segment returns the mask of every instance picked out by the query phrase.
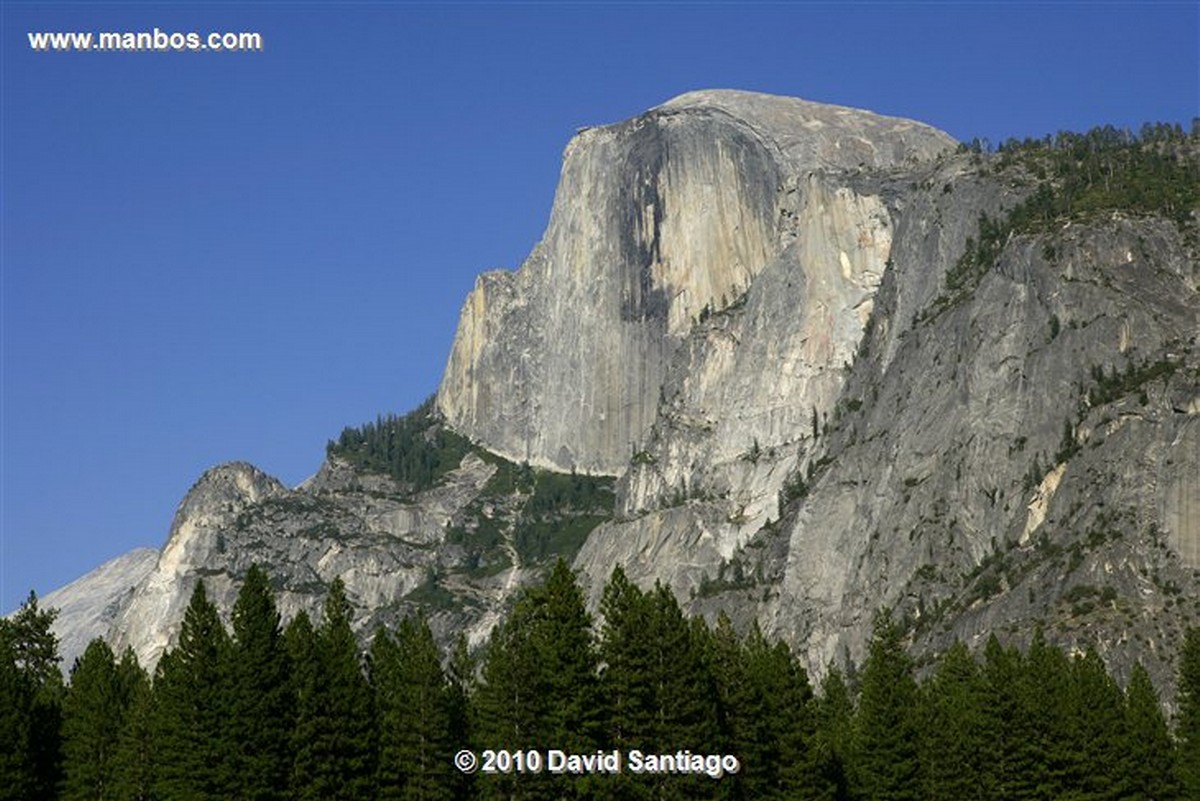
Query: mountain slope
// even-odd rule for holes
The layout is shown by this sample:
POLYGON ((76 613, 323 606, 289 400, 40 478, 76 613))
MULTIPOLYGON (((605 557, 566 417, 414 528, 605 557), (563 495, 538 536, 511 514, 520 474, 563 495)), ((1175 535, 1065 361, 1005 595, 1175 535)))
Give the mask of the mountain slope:
POLYGON ((466 631, 477 642, 504 613, 512 593, 559 556, 573 560, 595 595, 616 564, 641 585, 663 581, 698 614, 726 613, 797 645, 810 670, 862 658, 871 616, 881 605, 896 609, 912 648, 923 654, 994 632, 1019 642, 1040 625, 1051 640, 1073 647, 1092 641, 1120 675, 1142 659, 1163 686, 1183 628, 1200 616, 1200 295, 1197 142, 1178 131, 1150 129, 1140 143, 1113 131, 1009 146, 1000 154, 973 152, 928 126, 850 109, 749 93, 707 90, 682 96, 627 122, 582 131, 568 146, 547 232, 519 271, 483 274, 468 297, 435 405, 342 434, 315 478, 292 490, 244 463, 214 468, 188 493, 154 568, 114 607, 102 633, 152 663, 172 639, 188 595, 199 577, 224 611, 252 561, 276 575, 284 617, 317 606, 328 582, 340 575, 357 607, 360 633, 417 609, 429 611, 441 639, 466 631))

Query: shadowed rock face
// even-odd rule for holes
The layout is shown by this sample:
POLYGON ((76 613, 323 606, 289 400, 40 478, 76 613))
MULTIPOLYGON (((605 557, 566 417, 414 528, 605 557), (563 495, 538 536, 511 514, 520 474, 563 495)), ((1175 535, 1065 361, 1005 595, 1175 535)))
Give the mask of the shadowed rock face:
MULTIPOLYGON (((851 197, 836 185, 798 180, 812 171, 865 165, 884 167, 931 156, 953 144, 949 137, 926 126, 849 109, 751 93, 712 91, 684 95, 630 121, 582 132, 569 145, 546 236, 518 272, 483 275, 465 304, 437 403, 451 426, 507 457, 559 469, 619 474, 650 434, 669 367, 697 319, 740 300, 763 269, 782 256, 796 235, 795 212, 803 213, 809 227, 827 235, 802 239, 790 258, 804 266, 810 261, 851 272, 862 267, 848 261, 863 248, 886 259, 886 244, 871 233, 889 224, 878 201, 851 197), (863 244, 837 242, 836 225, 868 237, 863 244)), ((852 349, 862 322, 861 306, 848 326, 834 318, 842 309, 819 309, 820 291, 791 297, 812 328, 820 314, 832 315, 824 346, 829 351, 852 349)), ((883 261, 871 267, 877 279, 883 261)))

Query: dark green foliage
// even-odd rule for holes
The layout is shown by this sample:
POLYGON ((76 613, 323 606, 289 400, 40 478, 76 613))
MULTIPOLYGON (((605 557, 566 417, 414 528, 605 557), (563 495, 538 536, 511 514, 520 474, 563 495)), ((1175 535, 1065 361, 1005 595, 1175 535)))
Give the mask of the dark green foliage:
POLYGON ((1094 650, 1089 649, 1084 655, 1076 657, 1072 662, 1070 703, 1068 720, 1073 723, 1073 736, 1076 761, 1076 777, 1070 792, 1071 798, 1089 801, 1124 797, 1123 758, 1126 754, 1123 733, 1125 723, 1123 694, 1115 681, 1107 672, 1103 663, 1094 650))
POLYGON ((1002 250, 1015 234, 1036 234, 1062 227, 1066 222, 1116 210, 1128 214, 1161 214, 1184 225, 1192 212, 1200 207, 1200 149, 1181 132, 1168 126, 1144 126, 1141 139, 1107 125, 1081 134, 1064 132, 1051 139, 1006 143, 997 167, 1001 172, 1016 168, 1038 177, 1037 189, 999 220, 981 215, 977 237, 968 239, 963 255, 945 277, 945 290, 918 319, 930 319, 966 297, 996 262, 1002 250))
POLYGON ((7 801, 30 797, 33 780, 33 768, 30 750, 31 709, 34 690, 33 685, 18 667, 11 639, 8 635, 8 620, 0 620, 0 630, 5 636, 0 637, 0 799, 7 801))
POLYGON ((126 650, 117 668, 118 682, 128 700, 123 723, 118 733, 114 761, 114 780, 118 797, 124 801, 148 801, 153 798, 154 766, 157 758, 154 725, 154 704, 150 680, 131 650, 126 650))
POLYGON ((919 710, 919 717, 923 796, 930 801, 967 801, 980 797, 981 779, 985 769, 986 738, 984 734, 984 684, 978 666, 964 645, 956 642, 944 655, 936 673, 922 688, 919 710))
POLYGON ((472 505, 476 527, 469 533, 462 529, 452 529, 447 535, 451 541, 463 544, 481 557, 487 550, 499 548, 507 530, 511 530, 515 549, 522 564, 548 563, 557 558, 572 559, 590 532, 600 523, 611 517, 614 501, 613 478, 574 473, 563 474, 511 463, 482 452, 482 457, 496 465, 496 471, 485 487, 483 496, 472 505), (503 499, 516 495, 516 501, 507 509, 503 499), (480 513, 484 505, 494 506, 493 511, 486 515, 480 513))
MULTIPOLYGON (((684 748, 699 752, 719 753, 720 733, 718 710, 717 683, 713 676, 713 642, 700 620, 695 627, 688 624, 670 590, 660 585, 645 594, 630 582, 618 566, 605 588, 600 607, 604 621, 600 635, 600 657, 604 667, 601 677, 601 691, 605 706, 604 747, 668 753, 684 748)), ((656 797, 666 791, 662 777, 635 780, 623 775, 611 784, 616 798, 656 797)), ((675 789, 682 793, 700 792, 702 785, 682 781, 675 789)))
POLYGON ((1141 801, 1167 801, 1178 797, 1178 787, 1175 780, 1174 750, 1157 694, 1145 669, 1138 663, 1132 671, 1125 698, 1125 725, 1122 749, 1123 755, 1122 772, 1124 797, 1141 801))
MULTIPOLYGON (((493 632, 483 665, 482 684, 475 696, 476 720, 475 739, 480 748, 529 749, 560 748, 581 753, 595 748, 600 731, 596 673, 597 663, 591 636, 591 621, 573 572, 559 559, 544 586, 526 589, 519 597, 509 618, 493 632)), ((567 784, 548 775, 533 777, 497 777, 481 784, 485 797, 497 797, 519 792, 523 798, 558 798, 567 784)))
POLYGON ((290 689, 290 669, 280 627, 280 620, 268 578, 259 567, 251 566, 233 609, 233 639, 229 673, 230 685, 228 733, 236 744, 230 767, 230 790, 236 797, 250 801, 268 801, 282 797, 291 766, 290 737, 293 726, 294 705, 290 689))
POLYGON ((1035 631, 1033 640, 1023 661, 1017 709, 1023 720, 1029 720, 1029 726, 1019 727, 1017 736, 1029 737, 1028 743, 1018 744, 1017 754, 1025 760, 1032 778, 1025 785, 1032 798, 1058 798, 1078 782, 1075 728, 1071 722, 1072 682, 1070 660, 1061 649, 1047 644, 1040 628, 1035 631))
POLYGON ((779 506, 780 510, 793 501, 807 497, 810 488, 803 475, 798 468, 795 472, 788 477, 780 491, 779 500, 779 506))
POLYGON ((1108 371, 1098 366, 1092 368, 1091 375, 1095 385, 1088 390, 1088 403, 1092 406, 1104 405, 1143 388, 1148 384, 1158 379, 1168 379, 1180 366, 1180 362, 1167 359, 1161 359, 1157 361, 1138 364, 1129 361, 1123 371, 1114 370, 1108 371))
POLYGON ((810 797, 818 801, 845 801, 850 798, 850 773, 852 769, 854 710, 853 701, 842 672, 836 666, 831 665, 821 686, 821 695, 814 703, 814 731, 808 745, 808 752, 804 767, 797 779, 804 791, 804 797, 810 797))
POLYGON ((379 719, 378 799, 452 799, 455 786, 451 757, 462 741, 455 741, 454 718, 456 713, 454 691, 441 668, 439 651, 426 621, 406 619, 400 624, 394 640, 385 630, 377 633, 372 648, 372 677, 379 719))
POLYGON ((718 693, 719 727, 723 751, 737 755, 743 765, 740 773, 722 780, 730 784, 730 797, 755 799, 790 798, 805 787, 795 767, 804 764, 812 732, 810 709, 812 694, 807 675, 785 644, 769 645, 756 625, 744 640, 738 637, 728 619, 722 614, 712 635, 713 648, 712 671, 718 693))
MULTIPOLYGON (((952 647, 919 687, 897 623, 884 613, 875 622, 857 707, 841 673, 832 666, 815 699, 805 673, 784 644, 770 644, 756 627, 741 637, 723 615, 712 630, 699 617, 688 621, 666 587, 642 592, 617 568, 602 597, 603 626, 597 638, 572 571, 560 560, 544 585, 523 591, 510 617, 494 633, 477 687, 473 662, 461 638, 446 670, 427 623, 409 619, 393 633, 380 631, 373 644, 367 683, 343 585, 334 581, 318 631, 301 612, 282 635, 266 575, 251 570, 234 609, 234 637, 231 642, 200 584, 191 599, 178 646, 163 655, 153 689, 130 651, 117 664, 107 645, 94 641, 76 665, 65 693, 56 671, 56 645, 48 627, 54 616, 31 603, 0 626, 0 745, 0 799, 407 798, 665 798, 862 800, 910 798, 976 801, 1180 801, 1196 797, 1197 696, 1200 689, 1200 635, 1189 631, 1180 668, 1178 746, 1172 740, 1148 674, 1138 665, 1123 693, 1093 650, 1070 659, 1038 630, 1025 654, 990 637, 980 665, 960 643, 952 647), (451 768, 452 753, 471 742, 475 747, 593 752, 613 749, 738 755, 742 770, 718 781, 695 776, 576 776, 552 774, 466 777, 451 768), (32 746, 39 684, 61 696, 62 785, 46 787, 32 746)), ((59 752, 57 729, 42 753, 59 752)))
POLYGON ((601 609, 605 621, 601 633, 601 657, 606 666, 603 676, 603 695, 609 704, 607 741, 615 746, 672 751, 679 748, 695 748, 714 739, 716 732, 716 709, 713 680, 705 660, 705 645, 686 621, 671 591, 660 584, 646 594, 631 585, 618 567, 606 588, 601 609))
POLYGON ((63 781, 61 799, 113 799, 118 797, 115 777, 118 740, 112 733, 121 729, 130 702, 129 693, 134 688, 122 682, 114 656, 109 646, 100 638, 91 642, 72 670, 70 685, 63 702, 63 781))
POLYGON ((1062 438, 1054 459, 1057 464, 1061 464, 1067 461, 1073 456, 1078 453, 1081 448, 1075 436, 1074 430, 1069 420, 1064 422, 1064 426, 1062 438))
POLYGON ((1016 161, 1033 172, 1048 176, 1035 195, 1017 207, 1009 220, 1016 230, 1041 230, 1063 219, 1077 219, 1090 214, 1114 210, 1137 214, 1159 213, 1182 222, 1200 202, 1200 162, 1197 158, 1194 136, 1191 141, 1178 127, 1146 124, 1138 136, 1111 126, 1096 127, 1084 133, 1059 132, 1055 137, 1004 146, 1000 168, 1016 161))
POLYGON ((61 776, 60 726, 64 686, 58 666, 57 639, 51 630, 57 611, 40 609, 35 593, 31 592, 27 599, 10 619, 0 619, 0 798, 51 798, 54 794, 61 776))
POLYGON ((1178 719, 1176 725, 1176 737, 1178 741, 1178 777, 1182 786, 1184 798, 1193 799, 1200 798, 1200 629, 1189 627, 1181 653, 1178 683, 1178 719))
POLYGON ((358 645, 350 626, 350 608, 342 579, 334 579, 325 603, 323 624, 316 632, 309 634, 302 623, 289 627, 288 648, 293 658, 297 692, 296 703, 297 717, 293 737, 295 760, 293 766, 293 796, 301 801, 352 801, 373 796, 375 771, 375 722, 371 690, 362 669, 358 645))
POLYGON ((984 769, 981 782, 984 799, 1033 799, 1038 781, 1037 774, 1039 740, 1035 724, 1029 713, 1024 693, 1025 659, 1016 648, 1004 648, 993 634, 985 646, 982 668, 983 686, 983 729, 988 739, 984 755, 984 769))
POLYGON ((227 729, 229 714, 228 664, 230 644, 215 607, 208 600, 203 582, 198 582, 185 614, 177 647, 166 652, 159 662, 154 682, 153 740, 156 753, 154 784, 155 795, 163 800, 216 801, 229 797, 229 768, 234 745, 227 729))
POLYGON ((403 416, 390 415, 378 417, 376 421, 357 428, 345 428, 337 440, 327 444, 327 455, 343 459, 361 469, 389 475, 415 492, 429 487, 439 478, 458 466, 462 459, 472 448, 469 440, 445 428, 437 419, 432 395, 416 409, 403 416))
POLYGON ((532 493, 522 510, 521 519, 515 529, 515 546, 522 561, 526 563, 541 562, 559 555, 565 558, 573 558, 592 529, 611 516, 614 499, 612 491, 613 481, 607 477, 596 477, 573 473, 567 475, 536 469, 533 480, 532 493))
POLYGON ((866 798, 888 801, 915 800, 920 797, 917 710, 917 687, 912 674, 913 666, 903 647, 900 628, 886 611, 877 616, 867 657, 862 673, 860 702, 857 716, 854 747, 856 764, 852 782, 866 798))
POLYGON ((603 624, 600 634, 600 656, 604 666, 601 676, 602 694, 607 706, 605 742, 619 748, 637 747, 651 732, 652 722, 653 688, 645 679, 650 671, 650 654, 646 643, 646 606, 644 594, 628 580, 622 568, 616 567, 604 590, 600 608, 603 624))

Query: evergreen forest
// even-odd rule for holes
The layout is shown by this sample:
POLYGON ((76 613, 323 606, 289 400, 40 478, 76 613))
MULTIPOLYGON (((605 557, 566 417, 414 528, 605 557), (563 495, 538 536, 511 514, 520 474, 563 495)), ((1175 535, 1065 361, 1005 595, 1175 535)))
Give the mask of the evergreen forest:
POLYGON ((1070 655, 1036 635, 1024 651, 990 639, 980 655, 957 643, 920 677, 904 646, 902 628, 884 611, 876 617, 864 663, 846 671, 830 666, 817 687, 785 644, 769 642, 756 628, 740 634, 723 615, 713 625, 686 617, 667 588, 639 589, 617 568, 604 590, 598 618, 590 614, 575 576, 560 559, 543 584, 526 588, 483 648, 471 654, 463 640, 444 654, 422 618, 375 632, 365 650, 351 629, 352 608, 340 579, 331 585, 319 620, 302 613, 283 626, 266 572, 249 570, 226 627, 201 582, 193 592, 178 641, 149 677, 130 651, 117 656, 102 639, 93 641, 63 681, 52 624, 55 612, 40 608, 34 595, 9 619, 0 620, 0 799, 491 799, 495 798, 985 800, 1200 799, 1200 630, 1190 630, 1180 659, 1178 713, 1170 727, 1148 673, 1137 666, 1122 687, 1094 651, 1070 655), (576 754, 645 752, 735 755, 738 769, 722 774, 547 771, 549 748, 576 754), (482 759, 485 749, 525 755, 493 773, 457 771, 454 755, 465 748, 482 759))

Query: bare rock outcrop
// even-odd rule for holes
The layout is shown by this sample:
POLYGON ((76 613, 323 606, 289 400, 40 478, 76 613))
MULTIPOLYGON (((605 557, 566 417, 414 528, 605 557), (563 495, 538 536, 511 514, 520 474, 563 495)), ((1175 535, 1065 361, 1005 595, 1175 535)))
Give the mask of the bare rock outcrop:
MULTIPOLYGON (((849 197, 839 187, 808 176, 826 170, 891 166, 930 157, 954 144, 948 136, 924 125, 845 108, 745 92, 707 91, 686 94, 629 121, 583 131, 568 145, 547 233, 518 272, 491 272, 480 278, 463 308, 458 331, 438 395, 438 408, 452 427, 506 457, 548 467, 618 475, 658 420, 658 405, 670 366, 698 318, 726 308, 743 296, 760 273, 785 252, 805 224, 822 235, 801 237, 790 260, 806 264, 810 258, 869 285, 863 270, 878 276, 883 264, 844 263, 862 251, 886 258, 886 237, 871 239, 889 225, 876 200, 849 197), (841 234, 868 238, 841 249, 841 234)), ((819 290, 794 295, 817 349, 813 330, 823 321, 830 323, 825 350, 852 349, 867 306, 854 309, 847 320, 836 319, 842 308, 822 308, 819 290)))

